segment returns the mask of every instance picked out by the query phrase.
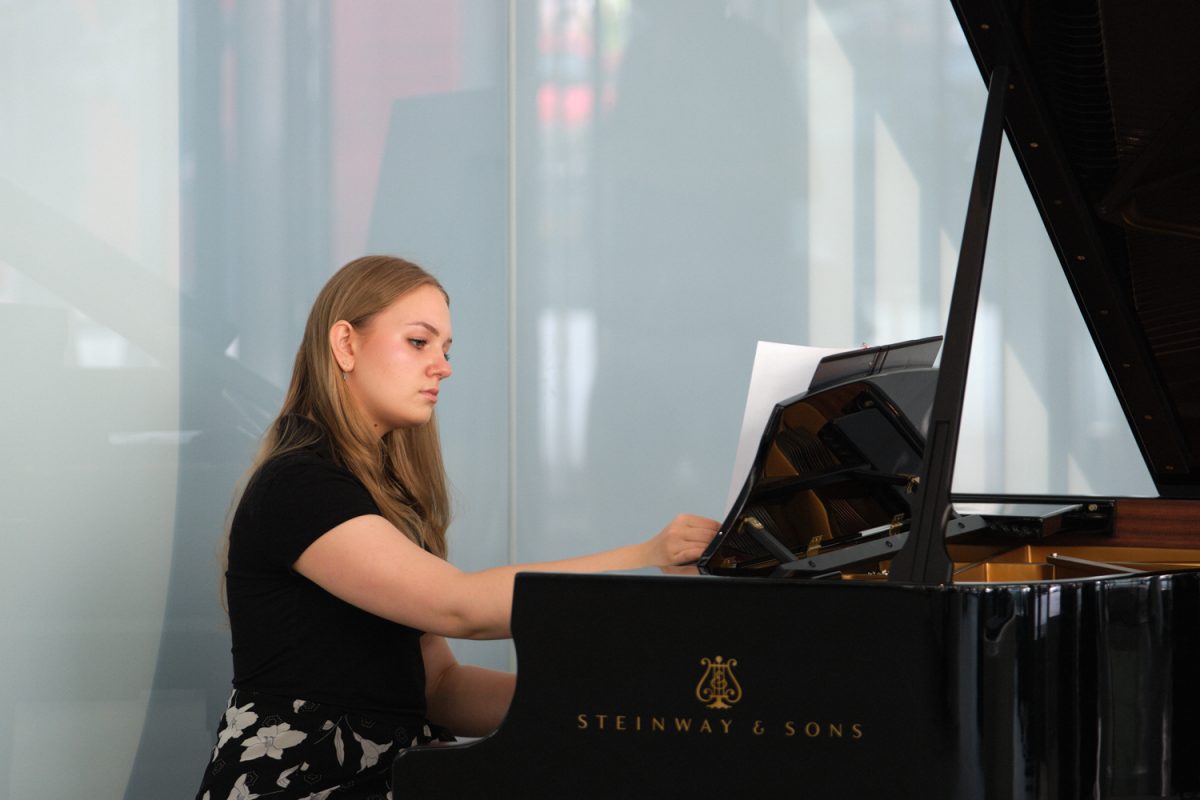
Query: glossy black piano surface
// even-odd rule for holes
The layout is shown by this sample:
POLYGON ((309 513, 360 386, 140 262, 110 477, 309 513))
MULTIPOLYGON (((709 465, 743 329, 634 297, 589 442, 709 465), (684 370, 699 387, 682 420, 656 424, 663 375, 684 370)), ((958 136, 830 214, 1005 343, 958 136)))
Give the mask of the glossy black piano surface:
MULTIPOLYGON (((947 366, 847 378, 777 407, 746 487, 702 564, 706 577, 520 575, 514 602, 513 628, 518 660, 517 694, 499 731, 472 744, 405 751, 394 762, 395 781, 422 797, 591 797, 1200 798, 1200 279, 1200 5, 1190 2, 952 0, 985 80, 998 124, 1010 140, 1161 499, 1069 498, 1067 513, 1008 522, 973 514, 925 517, 932 485, 948 480, 933 456, 947 366), (925 572, 896 567, 921 548, 946 562, 925 572)), ((962 346, 957 285, 945 342, 962 346)), ((974 229, 975 189, 963 243, 987 232, 974 229)))
POLYGON ((509 717, 495 735, 471 744, 406 753, 396 760, 396 777, 423 797, 766 797, 774 794, 818 798, 1161 797, 1165 779, 1175 792, 1200 791, 1200 681, 1193 680, 1200 647, 1200 573, 1188 572, 995 588, 990 586, 906 587, 875 583, 660 577, 521 575, 513 614, 519 666, 517 692, 509 717))

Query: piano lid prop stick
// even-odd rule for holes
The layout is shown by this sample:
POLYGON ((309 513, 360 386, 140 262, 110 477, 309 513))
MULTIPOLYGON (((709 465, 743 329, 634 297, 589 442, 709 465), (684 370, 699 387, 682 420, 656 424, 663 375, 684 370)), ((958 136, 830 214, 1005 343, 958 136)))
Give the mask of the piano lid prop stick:
POLYGON ((951 581, 953 565, 945 546, 946 527, 951 515, 950 493, 974 327, 1004 125, 1003 102, 1008 89, 1008 68, 998 64, 992 72, 951 302, 922 468, 922 478, 916 490, 908 542, 891 564, 889 581, 942 585, 951 581))

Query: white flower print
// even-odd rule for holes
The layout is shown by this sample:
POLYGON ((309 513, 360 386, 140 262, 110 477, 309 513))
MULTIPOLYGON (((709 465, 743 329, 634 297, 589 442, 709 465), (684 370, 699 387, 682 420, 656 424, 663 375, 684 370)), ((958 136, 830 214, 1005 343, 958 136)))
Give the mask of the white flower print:
POLYGON ((298 713, 303 705, 307 702, 304 700, 298 699, 293 701, 293 712, 298 713))
POLYGON ((245 750, 239 760, 246 761, 261 757, 265 755, 276 760, 280 760, 284 749, 297 745, 307 737, 306 733, 290 729, 290 725, 284 722, 274 726, 266 726, 260 727, 253 737, 249 737, 241 743, 245 750))
POLYGON ((285 788, 289 786, 291 774, 301 767, 297 765, 283 771, 277 779, 276 784, 280 787, 285 788))
POLYGON ((237 780, 227 799, 228 800, 253 800, 261 795, 251 793, 246 783, 247 775, 243 774, 237 780))
POLYGON ((304 772, 308 770, 309 766, 308 762, 302 762, 300 765, 289 768, 282 772, 276 782, 279 787, 286 788, 290 785, 292 773, 297 771, 304 772))
POLYGON ((380 756, 389 750, 393 742, 382 745, 362 737, 357 734, 352 732, 355 738, 361 746, 363 752, 359 769, 360 772, 377 764, 380 756))
POLYGON ((345 756, 343 739, 340 726, 335 730, 334 741, 335 751, 339 765, 344 765, 345 756))
POLYGON ((249 703, 241 707, 236 707, 231 704, 225 711, 225 726, 220 732, 214 752, 214 760, 218 750, 230 740, 240 737, 244 732, 259 719, 257 713, 250 710, 255 704, 249 703))

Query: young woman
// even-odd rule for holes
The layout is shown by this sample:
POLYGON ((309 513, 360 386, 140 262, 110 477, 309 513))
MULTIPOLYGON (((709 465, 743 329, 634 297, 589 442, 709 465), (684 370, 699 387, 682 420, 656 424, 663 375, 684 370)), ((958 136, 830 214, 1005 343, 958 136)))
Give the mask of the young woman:
POLYGON ((436 727, 474 737, 495 729, 511 701, 514 675, 457 664, 444 638, 507 638, 515 573, 524 570, 579 572, 683 564, 697 559, 718 528, 717 521, 682 514, 646 542, 576 559, 464 573, 445 561, 449 508, 434 411, 441 382, 452 374, 448 359, 452 336, 447 294, 429 273, 399 258, 372 256, 355 260, 337 272, 320 293, 309 316, 283 408, 265 438, 232 519, 225 582, 233 645, 234 689, 197 796, 201 800, 236 798, 391 798, 389 764, 399 749, 433 739, 436 727))

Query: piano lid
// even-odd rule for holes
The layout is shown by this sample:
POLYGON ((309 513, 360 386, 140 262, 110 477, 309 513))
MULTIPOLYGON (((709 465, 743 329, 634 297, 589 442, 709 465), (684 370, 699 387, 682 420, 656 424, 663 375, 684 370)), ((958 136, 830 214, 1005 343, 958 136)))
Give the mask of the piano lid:
POLYGON ((1011 71, 1004 126, 1074 293, 1161 496, 1200 497, 1200 3, 1180 0, 1146 4, 1128 0, 1073 0, 1063 3, 1022 0, 951 0, 986 81, 995 65, 1007 63, 1011 71))

